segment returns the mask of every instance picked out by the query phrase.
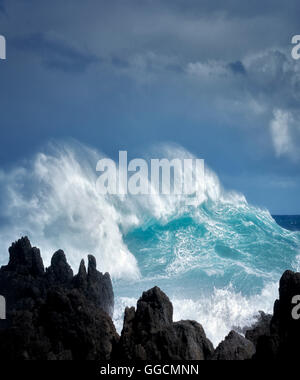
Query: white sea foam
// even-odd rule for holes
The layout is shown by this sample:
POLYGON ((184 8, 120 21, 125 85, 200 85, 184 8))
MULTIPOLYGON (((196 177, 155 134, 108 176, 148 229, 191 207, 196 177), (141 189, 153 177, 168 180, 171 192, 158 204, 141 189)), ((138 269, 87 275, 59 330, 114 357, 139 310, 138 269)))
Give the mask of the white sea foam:
POLYGON ((3 254, 11 242, 22 235, 28 235, 32 242, 41 248, 44 260, 48 265, 54 250, 60 248, 65 250, 69 261, 73 268, 77 268, 83 255, 93 253, 96 257, 101 270, 110 272, 116 278, 124 277, 139 278, 139 271, 136 260, 124 243, 122 233, 119 228, 120 222, 124 225, 136 223, 135 216, 131 214, 122 215, 115 204, 105 197, 98 194, 95 187, 96 175, 95 169, 91 162, 99 157, 98 153, 81 146, 79 152, 75 147, 57 146, 48 154, 42 153, 36 155, 32 161, 24 167, 13 171, 1 177, 2 203, 2 211, 6 222, 0 229, 1 252, 2 250, 1 262, 5 263, 8 259, 3 254))
POLYGON ((187 299, 181 299, 177 298, 172 300, 174 308, 174 320, 191 319, 201 323, 205 331, 208 338, 212 341, 215 347, 227 335, 230 330, 234 329, 240 332, 242 328, 252 325, 256 320, 257 315, 260 310, 266 313, 272 313, 275 299, 278 298, 278 283, 274 282, 267 285, 261 293, 248 297, 234 291, 232 287, 228 287, 223 289, 214 289, 214 291, 210 296, 201 298, 197 300, 187 299))
MULTIPOLYGON (((66 144, 57 144, 36 155, 20 167, 7 172, 0 171, 0 246, 1 250, 0 265, 7 262, 7 248, 14 240, 22 235, 28 235, 32 242, 41 248, 43 258, 47 266, 55 249, 64 249, 71 266, 76 270, 82 257, 90 252, 96 256, 99 270, 110 272, 114 280, 115 291, 118 292, 118 280, 143 281, 151 286, 158 285, 160 281, 169 281, 169 290, 184 284, 183 275, 190 287, 199 286, 199 280, 206 289, 211 289, 217 283, 222 285, 204 297, 189 299, 183 292, 172 300, 174 304, 174 319, 194 319, 203 324, 209 338, 216 344, 223 338, 233 326, 243 326, 250 324, 258 310, 271 311, 277 291, 277 282, 283 270, 289 268, 299 269, 299 234, 284 230, 275 223, 269 212, 249 205, 243 195, 224 190, 217 176, 209 168, 205 167, 205 199, 196 197, 187 205, 185 196, 103 196, 96 191, 96 163, 104 155, 75 142, 66 144), (136 239, 132 249, 127 238, 129 232, 138 228, 146 234, 136 239), (246 296, 245 290, 254 285, 258 295, 246 296), (160 228, 173 221, 177 222, 175 229, 160 228), (189 215, 189 225, 179 223, 184 215, 189 215), (150 230, 152 238, 145 243, 144 238, 150 230), (137 259, 144 255, 139 268, 137 259), (230 282, 234 282, 234 288, 226 287, 230 282), (243 295, 235 289, 244 290, 243 295)), ((125 305, 133 305, 137 301, 132 297, 133 292, 125 298, 116 297, 115 323, 120 331, 123 322, 122 317, 125 305)), ((182 148, 163 146, 158 156, 171 159, 196 158, 182 148)))
MULTIPOLYGON (((274 301, 278 296, 278 283, 275 282, 267 284, 261 293, 248 297, 244 296, 240 293, 235 292, 231 285, 223 289, 214 289, 211 295, 199 298, 200 299, 171 298, 174 310, 173 321, 187 320, 194 320, 202 325, 208 338, 211 340, 215 347, 222 341, 232 328, 242 334, 242 328, 248 327, 255 323, 260 310, 272 314, 274 301)), ((127 297, 117 297, 115 306, 114 321, 117 330, 120 334, 123 326, 124 311, 125 307, 136 307, 136 299, 127 297)))
MULTIPOLYGON (((0 178, 1 196, 1 217, 4 222, 0 228, 1 251, 0 262, 6 263, 5 253, 12 241, 22 235, 28 235, 32 242, 41 248, 45 261, 48 265, 54 249, 64 249, 72 266, 76 270, 83 255, 93 253, 98 260, 101 270, 109 271, 114 278, 128 277, 137 279, 140 275, 136 260, 123 241, 123 232, 143 222, 150 217, 166 220, 172 215, 186 211, 184 196, 172 197, 159 195, 151 196, 104 196, 97 193, 95 185, 97 177, 95 168, 97 160, 104 155, 79 143, 73 142, 68 144, 56 143, 51 145, 42 153, 37 154, 22 166, 6 173, 2 172, 0 178)), ((206 167, 206 198, 217 199, 228 202, 244 202, 243 197, 236 194, 224 192, 215 174, 206 167)), ((172 149, 165 146, 161 153, 162 157, 196 158, 181 148, 172 149)), ((195 207, 204 200, 195 198, 195 207)))

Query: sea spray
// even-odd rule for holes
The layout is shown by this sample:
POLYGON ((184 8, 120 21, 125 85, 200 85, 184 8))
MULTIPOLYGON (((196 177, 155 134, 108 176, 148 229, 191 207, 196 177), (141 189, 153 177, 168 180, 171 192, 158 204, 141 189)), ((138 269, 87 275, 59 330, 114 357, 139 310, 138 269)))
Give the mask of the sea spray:
MULTIPOLYGON (((206 166, 205 171, 205 198, 194 197, 192 202, 186 202, 185 195, 173 196, 159 195, 101 195, 96 190, 97 173, 95 169, 97 161, 104 156, 95 150, 76 143, 57 144, 39 154, 22 166, 0 175, 1 201, 1 222, 0 231, 1 253, 0 260, 2 264, 7 262, 7 248, 17 236, 26 235, 41 248, 47 265, 54 250, 60 248, 64 250, 73 269, 77 269, 84 254, 93 253, 97 259, 99 270, 111 272, 116 298, 115 320, 120 331, 124 306, 134 304, 144 291, 158 284, 174 303, 174 319, 189 318, 202 323, 212 341, 217 344, 231 328, 251 323, 260 309, 270 313, 277 294, 278 280, 284 270, 299 267, 300 233, 284 230, 273 219, 268 211, 249 205, 242 194, 224 190, 216 174, 206 166)), ((166 146, 160 153, 160 157, 194 158, 192 154, 183 149, 166 146)))

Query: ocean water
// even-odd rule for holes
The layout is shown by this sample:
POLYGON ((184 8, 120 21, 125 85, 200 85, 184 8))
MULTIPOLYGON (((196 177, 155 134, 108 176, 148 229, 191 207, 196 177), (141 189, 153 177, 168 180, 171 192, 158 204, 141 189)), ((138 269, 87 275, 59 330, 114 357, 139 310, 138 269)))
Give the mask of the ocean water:
MULTIPOLYGON (((174 319, 195 319, 203 325, 208 336, 216 346, 233 327, 238 329, 253 323, 259 310, 272 313, 273 304, 278 295, 278 282, 285 269, 299 270, 300 233, 281 228, 267 210, 262 210, 249 205, 245 202, 225 202, 208 200, 195 208, 191 207, 163 222, 156 219, 147 220, 147 223, 131 230, 123 237, 129 249, 136 257, 141 273, 141 278, 137 281, 119 280, 114 284, 117 296, 117 307, 115 321, 120 331, 122 324, 122 311, 125 305, 134 306, 142 291, 156 285, 160 286, 168 295, 174 304, 174 319)), ((296 218, 290 217, 289 224, 296 218)))
MULTIPOLYGON (((53 252, 60 248, 64 250, 69 262, 76 272, 82 257, 91 253, 95 255, 99 270, 109 272, 112 276, 115 295, 115 310, 114 319, 117 329, 121 331, 125 306, 135 306, 142 292, 154 286, 159 286, 170 298, 174 307, 174 320, 193 319, 202 324, 208 336, 216 346, 232 328, 244 327, 254 322, 258 311, 272 312, 273 304, 278 295, 278 282, 285 269, 300 270, 300 233, 295 226, 299 224, 299 217, 272 217, 269 211, 249 204, 243 195, 223 188, 216 174, 206 166, 205 173, 205 196, 200 198, 194 197, 192 204, 183 196, 104 196, 97 193, 95 183, 97 178, 96 163, 103 155, 94 149, 75 143, 53 145, 37 154, 23 165, 8 172, 0 172, 0 189, 2 194, 0 208, 0 265, 8 261, 7 248, 20 235, 28 235, 34 245, 40 247, 45 264, 49 265, 53 252)), ((166 146, 161 151, 160 157, 193 158, 191 154, 182 148, 166 146)))
POLYGON ((292 231, 300 231, 300 215, 273 215, 273 217, 278 224, 284 228, 289 230, 292 231))

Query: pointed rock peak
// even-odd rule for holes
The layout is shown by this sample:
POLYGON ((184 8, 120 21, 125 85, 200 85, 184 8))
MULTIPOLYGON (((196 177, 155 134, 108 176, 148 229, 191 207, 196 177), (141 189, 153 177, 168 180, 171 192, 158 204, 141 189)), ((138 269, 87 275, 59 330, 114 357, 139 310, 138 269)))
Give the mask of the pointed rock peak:
POLYGON ((9 265, 12 261, 13 263, 17 262, 21 262, 26 263, 26 256, 28 253, 32 248, 31 244, 27 236, 23 237, 12 244, 10 248, 9 247, 10 260, 9 265))
POLYGON ((160 306, 166 304, 171 304, 171 302, 168 297, 159 287, 155 286, 147 291, 143 292, 142 297, 139 299, 146 302, 154 303, 152 304, 157 304, 157 306, 160 306))
POLYGON ((80 263, 78 274, 78 278, 79 277, 83 279, 86 279, 87 275, 87 273, 85 263, 83 259, 82 259, 80 263))
POLYGON ((67 262, 66 257, 63 251, 61 250, 57 250, 59 251, 55 252, 51 260, 51 266, 47 269, 47 273, 50 275, 51 279, 55 281, 55 282, 64 283, 69 282, 73 277, 73 272, 70 266, 67 262))
POLYGON ((136 314, 138 319, 149 319, 148 323, 152 325, 159 324, 168 324, 172 323, 173 319, 173 307, 171 302, 165 293, 157 286, 143 293, 142 297, 138 300, 136 314))
POLYGON ((9 260, 8 269, 14 270, 25 273, 25 272, 29 273, 33 275, 40 275, 44 274, 44 267, 40 252, 38 248, 32 247, 28 237, 23 237, 11 245, 9 249, 10 258, 9 260))
POLYGON ((253 343, 242 336, 236 332, 232 330, 225 338, 217 347, 213 355, 212 360, 250 360, 255 353, 255 347, 253 343))
POLYGON ((78 274, 74 277, 73 282, 74 286, 78 288, 85 289, 87 286, 87 273, 84 260, 82 259, 80 263, 78 274))
POLYGON ((97 269, 96 268, 96 260, 94 256, 92 255, 88 255, 88 262, 89 268, 97 269))
POLYGON ((62 264, 67 264, 67 262, 65 254, 63 250, 57 250, 53 255, 51 261, 51 266, 54 266, 62 264))
POLYGON ((94 256, 92 255, 88 255, 88 273, 89 277, 95 275, 93 274, 97 273, 96 264, 96 260, 94 256))

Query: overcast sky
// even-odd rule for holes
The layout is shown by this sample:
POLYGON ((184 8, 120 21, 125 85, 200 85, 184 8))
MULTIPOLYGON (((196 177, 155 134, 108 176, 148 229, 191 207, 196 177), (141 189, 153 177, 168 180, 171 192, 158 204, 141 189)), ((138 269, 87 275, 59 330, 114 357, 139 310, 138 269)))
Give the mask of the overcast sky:
POLYGON ((243 192, 251 203, 269 208, 272 213, 285 214, 300 214, 300 123, 300 62, 291 58, 291 36, 300 33, 300 2, 292 0, 284 2, 277 0, 262 1, 130 0, 53 0, 49 2, 37 0, 0 0, 0 33, 7 39, 7 61, 0 61, 0 168, 6 173, 39 150, 51 139, 63 139, 71 137, 96 148, 113 157, 122 149, 128 150, 132 156, 141 156, 147 146, 161 142, 174 142, 193 152, 215 170, 226 187, 243 192))

